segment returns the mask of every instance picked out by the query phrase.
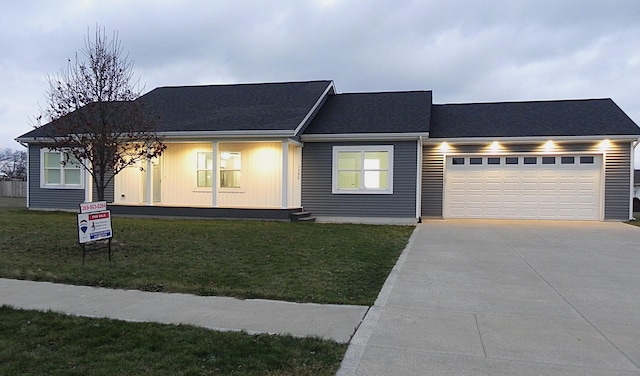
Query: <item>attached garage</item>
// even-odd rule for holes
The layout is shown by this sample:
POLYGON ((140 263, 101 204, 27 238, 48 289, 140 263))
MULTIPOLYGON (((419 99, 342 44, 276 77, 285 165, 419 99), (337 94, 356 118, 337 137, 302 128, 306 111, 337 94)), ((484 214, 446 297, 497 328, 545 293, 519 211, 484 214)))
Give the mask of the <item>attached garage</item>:
POLYGON ((602 220, 603 187, 602 155, 567 154, 559 155, 539 155, 525 154, 521 155, 487 156, 479 155, 463 155, 447 156, 444 171, 444 194, 443 217, 448 218, 543 219, 574 220, 602 220))

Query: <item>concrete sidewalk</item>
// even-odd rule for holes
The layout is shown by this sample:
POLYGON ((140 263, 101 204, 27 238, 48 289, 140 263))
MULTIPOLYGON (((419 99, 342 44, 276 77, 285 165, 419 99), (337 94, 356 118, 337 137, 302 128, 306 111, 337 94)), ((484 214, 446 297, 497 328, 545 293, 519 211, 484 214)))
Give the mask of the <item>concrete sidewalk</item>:
POLYGON ((365 375, 561 375, 590 376, 611 375, 640 376, 640 228, 621 223, 591 222, 445 220, 433 220, 419 225, 386 282, 377 300, 352 339, 338 376, 365 375))
POLYGON ((49 310, 80 316, 108 318, 138 322, 156 322, 170 324, 189 324, 221 331, 244 331, 251 333, 288 334, 301 337, 312 336, 333 340, 342 343, 348 342, 368 310, 367 306, 328 305, 274 301, 253 299, 243 300, 224 297, 207 297, 184 294, 146 292, 134 290, 121 290, 7 279, 0 279, 0 304, 22 309, 49 310))

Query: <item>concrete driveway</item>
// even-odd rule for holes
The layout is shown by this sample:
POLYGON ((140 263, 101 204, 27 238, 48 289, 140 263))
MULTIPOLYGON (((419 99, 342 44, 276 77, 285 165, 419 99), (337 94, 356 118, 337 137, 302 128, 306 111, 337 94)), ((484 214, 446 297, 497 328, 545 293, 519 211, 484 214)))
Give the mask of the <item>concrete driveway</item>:
POLYGON ((640 228, 620 223, 584 222, 435 220, 420 224, 386 283, 377 301, 354 336, 338 375, 640 375, 640 228))

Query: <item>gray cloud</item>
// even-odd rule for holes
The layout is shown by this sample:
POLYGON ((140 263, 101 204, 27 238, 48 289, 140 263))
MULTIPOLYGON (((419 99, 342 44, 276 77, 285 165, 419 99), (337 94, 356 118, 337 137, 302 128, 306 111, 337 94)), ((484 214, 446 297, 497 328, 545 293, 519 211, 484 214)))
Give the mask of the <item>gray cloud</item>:
POLYGON ((135 70, 149 91, 156 86, 324 79, 334 79, 340 92, 431 89, 438 103, 605 97, 612 97, 636 122, 640 124, 640 103, 635 98, 640 82, 640 6, 637 0, 604 1, 572 0, 410 1, 319 0, 313 1, 124 1, 78 1, 61 2, 39 1, 15 1, 3 6, 0 16, 1 51, 0 147, 19 147, 11 139, 29 130, 28 118, 36 115, 46 87, 45 75, 57 72, 82 45, 84 36, 96 23, 110 30, 117 30, 124 48, 135 62, 135 70))

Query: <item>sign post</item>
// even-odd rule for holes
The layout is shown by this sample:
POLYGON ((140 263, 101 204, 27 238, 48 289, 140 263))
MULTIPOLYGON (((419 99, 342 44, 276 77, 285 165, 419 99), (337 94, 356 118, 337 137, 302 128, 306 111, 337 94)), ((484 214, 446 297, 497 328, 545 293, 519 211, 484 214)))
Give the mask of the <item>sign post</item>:
POLYGON ((85 261, 85 257, 87 250, 87 245, 103 240, 107 240, 107 246, 91 248, 96 249, 108 248, 109 254, 109 260, 111 263, 111 240, 113 233, 111 225, 111 215, 107 207, 106 201, 101 201, 97 202, 80 203, 80 212, 78 215, 78 235, 79 243, 83 249, 83 259, 82 264, 84 265, 85 261))

